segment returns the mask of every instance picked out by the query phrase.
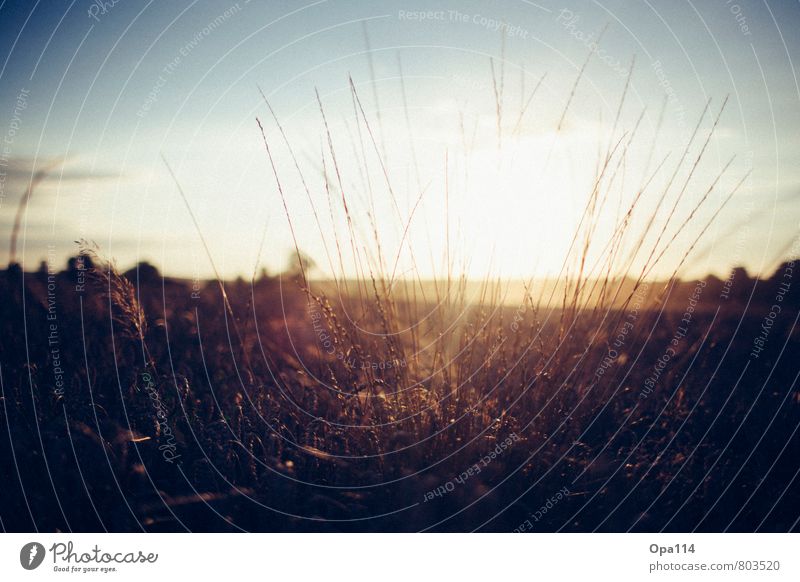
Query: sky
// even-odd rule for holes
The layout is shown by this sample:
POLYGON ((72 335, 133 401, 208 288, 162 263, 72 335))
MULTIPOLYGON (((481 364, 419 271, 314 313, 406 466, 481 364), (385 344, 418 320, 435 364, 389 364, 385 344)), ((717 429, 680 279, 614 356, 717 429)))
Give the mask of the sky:
POLYGON ((258 270, 281 271, 296 246, 315 261, 317 277, 364 274, 371 269, 399 277, 416 272, 427 278, 454 272, 477 278, 558 275, 600 174, 587 253, 597 272, 631 201, 638 200, 626 230, 620 265, 638 269, 652 248, 666 251, 652 275, 725 275, 736 264, 766 276, 800 247, 800 89, 794 63, 800 63, 800 3, 794 1, 600 2, 316 0, 312 2, 75 0, 68 2, 0 2, 0 239, 10 241, 19 203, 37 171, 46 170, 22 213, 16 259, 32 270, 45 258, 60 265, 77 252, 76 239, 92 240, 123 268, 147 260, 168 274, 186 277, 249 277, 258 270), (682 163, 675 167, 696 126, 699 131, 682 163), (648 238, 637 234, 653 222, 648 238))

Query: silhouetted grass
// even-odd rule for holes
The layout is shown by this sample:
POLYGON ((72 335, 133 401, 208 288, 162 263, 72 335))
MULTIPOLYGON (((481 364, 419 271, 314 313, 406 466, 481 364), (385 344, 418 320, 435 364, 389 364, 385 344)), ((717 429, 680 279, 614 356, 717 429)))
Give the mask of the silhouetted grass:
MULTIPOLYGON (((349 81, 355 115, 401 223, 400 249, 388 254, 376 224, 357 224, 322 99, 317 96, 326 141, 320 162, 333 235, 326 235, 325 212, 315 206, 312 187, 273 109, 266 105, 294 168, 279 168, 270 134, 259 120, 267 158, 294 237, 295 230, 282 179, 283 171, 298 173, 334 274, 326 281, 311 279, 296 237, 297 270, 280 276, 225 283, 219 276, 194 295, 189 285, 147 270, 122 274, 84 245, 78 263, 60 274, 27 274, 12 265, 2 279, 2 394, 4 429, 0 471, 7 476, 2 509, 3 526, 12 530, 382 530, 514 530, 564 487, 569 493, 535 525, 535 530, 786 530, 796 527, 797 376, 796 298, 787 302, 761 358, 747 356, 763 316, 721 307, 714 282, 680 282, 679 275, 709 225, 739 187, 722 194, 722 203, 706 212, 719 181, 699 186, 695 175, 723 111, 704 129, 707 108, 673 167, 666 157, 620 208, 609 238, 602 240, 597 230, 642 120, 609 141, 557 280, 525 282, 523 300, 505 301, 511 283, 497 280, 469 281, 452 267, 448 237, 446 272, 425 281, 411 248, 412 275, 398 276, 398 265, 417 206, 405 217, 400 211, 383 151, 353 82, 349 81), (666 268, 673 276, 656 283, 650 276, 683 233, 691 241, 666 268), (334 209, 345 217, 347 232, 341 236, 333 223, 334 209), (642 196, 657 196, 656 210, 642 211, 642 196), (656 175, 666 177, 660 191, 651 192, 656 175), (357 265, 358 277, 349 275, 344 263, 357 265), (683 321, 694 292, 691 321, 683 321), (460 477, 478 463, 481 472, 460 477)), ((493 80, 500 145, 502 74, 493 80)), ((179 191, 191 214, 190 197, 179 191)))

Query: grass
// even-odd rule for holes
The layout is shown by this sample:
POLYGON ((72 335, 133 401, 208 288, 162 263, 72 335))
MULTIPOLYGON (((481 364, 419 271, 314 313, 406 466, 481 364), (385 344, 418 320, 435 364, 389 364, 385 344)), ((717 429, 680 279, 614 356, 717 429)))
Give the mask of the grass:
MULTIPOLYGON (((710 184, 700 185, 697 175, 724 108, 708 123, 709 104, 675 163, 666 156, 613 211, 614 193, 621 185, 644 111, 630 130, 618 128, 628 86, 622 94, 614 127, 558 278, 524 282, 521 301, 507 301, 512 285, 493 278, 471 282, 455 268, 447 231, 446 272, 426 281, 407 235, 426 189, 421 185, 408 214, 401 212, 382 144, 352 80, 349 86, 363 153, 369 151, 399 221, 399 249, 390 253, 372 213, 359 224, 322 98, 316 95, 324 133, 320 164, 330 226, 280 120, 264 96, 273 129, 258 119, 266 156, 295 243, 297 269, 279 276, 225 283, 219 275, 197 294, 184 282, 145 271, 122 274, 84 242, 78 264, 65 271, 26 274, 13 264, 3 276, 2 391, 4 430, 0 469, 9 479, 0 517, 8 530, 139 531, 320 531, 514 530, 527 521, 538 531, 789 530, 797 527, 797 461, 785 446, 797 442, 796 306, 782 313, 763 358, 747 358, 761 319, 723 306, 713 282, 680 281, 696 246, 746 177, 728 192, 716 192, 730 162, 710 184), (308 273, 286 196, 284 172, 298 174, 334 276, 316 281, 308 273), (601 217, 617 216, 607 239, 597 234, 601 217), (405 248, 412 265, 411 276, 397 272, 405 248), (275 161, 278 146, 294 161, 288 169, 275 161), (337 231, 333 214, 344 216, 345 234, 337 231), (665 265, 679 241, 687 241, 671 264, 665 265), (660 282, 652 278, 656 268, 673 274, 660 282), (655 209, 643 210, 644 197, 656 199, 655 209), (558 498, 552 509, 540 513, 543 503, 558 498)), ((493 65, 498 144, 513 137, 539 86, 533 89, 510 134, 503 135, 503 74, 497 79, 493 65)), ((561 126, 580 80, 579 76, 559 120, 561 126)), ((174 180, 196 226, 190 199, 174 180)))

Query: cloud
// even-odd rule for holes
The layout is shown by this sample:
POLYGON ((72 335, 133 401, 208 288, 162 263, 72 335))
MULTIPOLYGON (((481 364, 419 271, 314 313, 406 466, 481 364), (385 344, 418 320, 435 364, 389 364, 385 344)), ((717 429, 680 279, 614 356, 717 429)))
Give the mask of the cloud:
POLYGON ((26 184, 31 180, 36 171, 40 171, 47 168, 51 168, 42 179, 42 183, 77 182, 92 180, 98 180, 117 179, 122 177, 119 173, 97 169, 93 170, 77 164, 74 159, 54 158, 12 158, 5 167, 0 167, 0 172, 5 174, 6 180, 26 184))

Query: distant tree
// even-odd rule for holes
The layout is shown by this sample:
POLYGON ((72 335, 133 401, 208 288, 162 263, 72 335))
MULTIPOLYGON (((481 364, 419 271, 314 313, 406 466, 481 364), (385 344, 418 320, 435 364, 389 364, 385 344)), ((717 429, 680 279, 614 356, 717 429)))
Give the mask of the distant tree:
POLYGON ((794 269, 795 267, 794 262, 789 261, 785 261, 779 266, 770 278, 770 282, 771 281, 778 283, 784 280, 787 281, 791 280, 794 273, 794 269))
POLYGON ((22 268, 19 262, 12 261, 8 263, 7 272, 8 276, 14 280, 20 278, 22 274, 22 268))
POLYGON ((135 283, 153 283, 157 282, 161 279, 161 275, 158 269, 147 261, 141 261, 133 268, 125 272, 124 276, 131 281, 135 283))
POLYGON ((293 251, 290 256, 286 274, 292 277, 300 277, 303 272, 307 278, 309 277, 311 272, 316 268, 315 262, 307 255, 301 251, 293 251))
POLYGON ((712 274, 710 274, 705 278, 706 286, 704 293, 706 296, 715 298, 720 296, 723 291, 724 287, 724 281, 712 274))
POLYGON ((789 261, 784 261, 776 270, 769 279, 764 282, 764 300, 774 302, 779 295, 784 306, 791 306, 796 308, 800 303, 800 294, 792 281, 796 276, 795 271, 796 267, 796 263, 789 261))
POLYGON ((738 302, 746 302, 752 290, 754 281, 750 276, 744 267, 740 266, 732 269, 732 270, 724 284, 725 287, 729 289, 729 299, 738 302))

